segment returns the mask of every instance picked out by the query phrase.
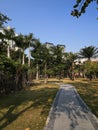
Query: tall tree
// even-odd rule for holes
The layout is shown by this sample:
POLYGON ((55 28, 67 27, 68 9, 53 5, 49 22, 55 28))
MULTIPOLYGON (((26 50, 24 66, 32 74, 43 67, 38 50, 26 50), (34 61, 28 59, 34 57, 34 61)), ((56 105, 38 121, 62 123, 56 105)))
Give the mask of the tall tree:
POLYGON ((6 38, 5 40, 7 44, 7 57, 10 58, 10 44, 13 44, 13 38, 15 35, 15 33, 14 28, 8 27, 7 28, 3 28, 3 31, 6 38))
MULTIPOLYGON (((20 33, 19 35, 14 38, 15 42, 16 42, 16 44, 20 48, 23 54, 22 56, 22 63, 24 65, 25 62, 25 51, 28 48, 30 49, 30 46, 31 46, 33 39, 32 39, 33 38, 33 34, 31 33, 27 35, 24 35, 20 33)), ((28 65, 30 66, 30 54, 29 54, 28 65)), ((30 50, 29 50, 30 51, 30 50)), ((29 52, 30 53, 30 52, 29 52)))
MULTIPOLYGON (((51 50, 48 48, 47 47, 44 43, 41 48, 41 58, 44 70, 43 73, 44 71, 44 83, 47 83, 48 81, 48 73, 50 70, 51 63, 52 61, 52 57, 51 50), (48 70, 49 70, 49 71, 48 72, 48 70)), ((52 69, 52 68, 51 67, 51 69, 52 69)))
POLYGON ((87 58, 89 60, 93 57, 97 56, 98 54, 98 48, 97 48, 93 46, 87 46, 89 47, 85 47, 81 49, 79 53, 79 57, 83 58, 87 58))
POLYGON ((32 45, 34 39, 33 38, 33 34, 31 33, 27 34, 29 35, 25 35, 25 42, 28 46, 29 51, 28 58, 28 65, 30 68, 30 63, 31 55, 30 48, 32 45))
POLYGON ((72 16, 76 16, 77 18, 81 16, 81 14, 85 13, 86 9, 92 2, 96 2, 98 5, 98 0, 76 0, 76 3, 73 7, 74 9, 71 13, 72 16))
MULTIPOLYGON (((18 46, 22 52, 22 64, 26 63, 24 62, 24 58, 25 56, 24 51, 27 46, 25 48, 24 41, 24 35, 22 35, 21 33, 17 36, 16 36, 14 40, 15 40, 16 44, 16 46, 18 46)), ((21 57, 21 51, 20 53, 20 59, 21 57)), ((20 62, 21 64, 21 59, 20 62)))
MULTIPOLYGON (((5 15, 1 13, 0 14, 0 29, 2 29, 3 28, 5 23, 6 23, 11 19, 9 18, 5 15)), ((4 34, 0 31, 0 52, 2 52, 2 50, 6 47, 2 44, 4 43, 4 38, 6 38, 4 34)))
POLYGON ((73 53, 71 52, 67 54, 66 61, 67 66, 68 70, 68 74, 71 80, 74 80, 75 74, 74 76, 75 72, 74 74, 75 65, 75 61, 78 57, 77 53, 73 53))
POLYGON ((63 54, 63 48, 59 46, 54 46, 50 49, 52 49, 52 54, 54 59, 53 63, 54 61, 54 66, 53 64, 54 68, 54 69, 60 80, 61 76, 61 71, 63 66, 62 65, 63 58, 64 54, 63 56, 64 52, 63 54))
POLYGON ((4 34, 1 32, 0 33, 0 53, 2 54, 6 54, 6 45, 5 47, 6 42, 3 40, 6 38, 4 34))
POLYGON ((35 42, 33 42, 32 46, 33 48, 31 52, 31 55, 34 59, 36 66, 36 80, 39 80, 39 65, 41 61, 41 46, 42 46, 41 42, 37 39, 36 38, 35 42))
POLYGON ((87 46, 89 47, 85 47, 80 50, 79 55, 80 58, 87 58, 87 60, 84 64, 83 66, 84 66, 83 69, 84 67, 83 71, 83 77, 85 77, 85 73, 86 74, 88 69, 87 68, 86 66, 85 68, 85 64, 88 64, 89 62, 89 65, 93 63, 91 63, 91 58, 94 57, 98 56, 98 48, 97 48, 93 46, 87 46))
POLYGON ((98 71, 98 63, 89 61, 85 62, 85 67, 86 69, 85 74, 87 77, 88 78, 91 80, 94 78, 96 78, 96 75, 98 71))

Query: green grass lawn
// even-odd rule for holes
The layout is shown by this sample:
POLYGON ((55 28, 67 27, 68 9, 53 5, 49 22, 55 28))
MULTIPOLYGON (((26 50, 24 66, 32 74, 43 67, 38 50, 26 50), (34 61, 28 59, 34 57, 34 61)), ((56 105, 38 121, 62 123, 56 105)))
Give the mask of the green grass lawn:
POLYGON ((48 115, 51 105, 56 94, 58 90, 59 85, 48 85, 50 84, 44 85, 44 84, 42 85, 34 86, 30 89, 15 93, 16 94, 11 94, 7 96, 0 96, 0 130, 25 130, 26 128, 30 128, 30 130, 43 130, 44 124, 45 126, 46 119, 48 115))
POLYGON ((68 79, 60 80, 60 81, 56 79, 50 79, 48 84, 35 85, 31 87, 31 88, 27 90, 23 90, 19 92, 4 96, 0 96, 0 130, 25 130, 26 128, 30 128, 30 130, 43 130, 46 120, 55 96, 58 90, 59 86, 53 83, 57 82, 61 82, 73 84, 76 88, 80 94, 83 99, 90 108, 94 114, 98 117, 98 80, 88 81, 90 80, 84 79, 76 79, 75 81, 71 81, 68 79))

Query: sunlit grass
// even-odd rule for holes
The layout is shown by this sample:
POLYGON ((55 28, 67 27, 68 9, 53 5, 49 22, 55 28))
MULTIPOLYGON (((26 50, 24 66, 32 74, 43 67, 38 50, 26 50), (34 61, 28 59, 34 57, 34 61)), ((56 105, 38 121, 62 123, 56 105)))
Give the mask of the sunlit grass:
POLYGON ((69 83, 75 86, 80 95, 85 102, 94 114, 98 117, 98 79, 95 80, 95 79, 91 81, 87 79, 76 79, 73 81, 69 81, 71 80, 67 79, 62 81, 66 82, 64 83, 69 83))
POLYGON ((42 85, 37 85, 30 88, 30 89, 6 96, 1 96, 0 99, 0 130, 25 130, 26 128, 30 128, 30 130, 43 130, 43 128, 45 124, 50 108, 54 98, 58 90, 58 85, 53 85, 49 84, 45 85, 44 84, 42 85))
POLYGON ((76 79, 73 81, 72 81, 68 79, 60 79, 62 80, 54 79, 49 79, 49 83, 47 84, 39 84, 43 82, 43 80, 40 81, 42 82, 39 82, 26 90, 23 90, 19 92, 8 95, 6 95, 0 96, 0 130, 25 130, 26 128, 30 128, 30 130, 43 130, 46 120, 52 104, 55 96, 58 90, 59 86, 60 85, 55 84, 56 82, 59 83, 69 83, 75 86, 82 98, 86 103, 95 115, 98 117, 98 80, 94 80, 90 81, 87 79, 76 79))

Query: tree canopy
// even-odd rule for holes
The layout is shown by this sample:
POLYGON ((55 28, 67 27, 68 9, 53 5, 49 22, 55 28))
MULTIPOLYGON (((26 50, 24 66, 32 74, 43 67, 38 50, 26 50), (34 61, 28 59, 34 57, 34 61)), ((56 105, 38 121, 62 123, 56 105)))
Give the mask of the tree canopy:
MULTIPOLYGON (((90 46, 82 48, 79 53, 69 53, 65 52, 63 47, 58 44, 59 45, 54 45, 49 43, 50 46, 47 46, 47 44, 44 44, 34 37, 33 38, 33 33, 30 33, 26 35, 24 35, 20 33, 19 35, 15 35, 15 31, 14 28, 9 28, 4 27, 4 23, 6 23, 9 19, 8 17, 0 13, 0 29, 2 29, 0 35, 0 93, 4 93, 8 94, 15 91, 20 90, 23 88, 25 88, 32 79, 36 78, 36 80, 38 80, 44 78, 44 83, 47 83, 49 77, 55 77, 60 79, 65 77, 69 77, 72 80, 77 77, 87 77, 90 79, 98 77, 98 63, 97 61, 93 62, 90 60, 92 57, 97 57, 98 55, 98 48, 93 46, 90 46), (77 61, 79 57, 84 58, 88 58, 87 62, 83 63, 82 62, 77 64, 77 61), (28 58, 26 56, 25 49, 29 49, 29 53, 28 58), (13 43, 14 40, 14 45, 13 43), (7 51, 7 56, 6 54, 7 51), (10 56, 11 53, 11 58, 10 56), (28 65, 27 63, 28 60, 28 65)), ((80 5, 81 1, 77 0, 78 4, 73 7, 76 8, 80 5)), ((85 0, 82 2, 86 1, 88 0, 85 0)))
POLYGON ((3 24, 6 23, 8 23, 6 22, 10 20, 10 18, 9 18, 5 15, 1 13, 0 14, 0 26, 1 28, 3 24))
POLYGON ((81 58, 88 58, 89 61, 90 59, 90 58, 98 56, 98 48, 93 46, 87 46, 89 47, 85 47, 80 50, 79 55, 81 58))
POLYGON ((85 12, 87 8, 92 2, 96 2, 98 5, 98 0, 76 0, 76 4, 72 7, 74 8, 72 12, 71 13, 72 16, 76 16, 77 18, 81 16, 81 14, 85 13, 85 12))

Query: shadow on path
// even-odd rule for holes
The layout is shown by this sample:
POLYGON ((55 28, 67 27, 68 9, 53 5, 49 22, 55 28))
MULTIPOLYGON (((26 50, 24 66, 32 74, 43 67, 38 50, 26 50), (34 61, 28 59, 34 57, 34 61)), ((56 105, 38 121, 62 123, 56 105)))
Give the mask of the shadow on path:
POLYGON ((46 125, 44 129, 45 130, 98 130, 98 122, 97 118, 93 115, 89 109, 83 101, 78 94, 76 90, 73 86, 66 84, 68 85, 61 85, 61 87, 59 91, 56 96, 54 103, 51 108, 49 116, 47 120, 46 125))

